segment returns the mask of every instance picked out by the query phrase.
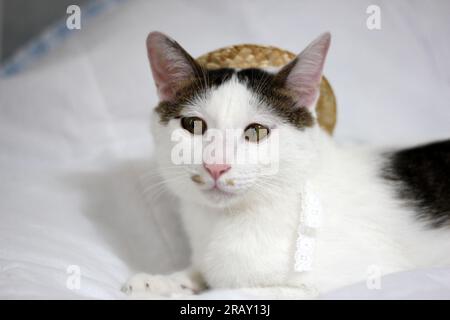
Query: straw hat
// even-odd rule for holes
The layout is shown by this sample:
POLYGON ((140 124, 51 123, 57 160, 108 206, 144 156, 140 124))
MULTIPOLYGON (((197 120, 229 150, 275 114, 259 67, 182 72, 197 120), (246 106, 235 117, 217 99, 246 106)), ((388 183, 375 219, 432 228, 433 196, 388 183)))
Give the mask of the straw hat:
MULTIPOLYGON (((296 55, 288 51, 280 49, 275 47, 250 44, 243 44, 223 48, 207 53, 198 58, 196 61, 210 69, 215 69, 227 67, 233 68, 272 67, 280 67, 285 65, 295 58, 296 55)), ((332 135, 336 122, 336 100, 332 89, 327 79, 323 76, 321 81, 320 94, 316 107, 319 125, 332 135)))

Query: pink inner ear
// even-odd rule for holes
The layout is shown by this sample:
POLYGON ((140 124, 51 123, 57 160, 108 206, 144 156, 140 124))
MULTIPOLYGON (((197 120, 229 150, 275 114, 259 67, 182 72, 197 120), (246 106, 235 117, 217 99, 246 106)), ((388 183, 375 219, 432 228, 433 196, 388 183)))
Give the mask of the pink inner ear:
POLYGON ((173 94, 170 88, 170 79, 165 71, 168 69, 161 66, 163 62, 160 57, 156 58, 156 55, 159 53, 154 48, 150 47, 148 49, 148 54, 150 58, 152 72, 154 80, 158 93, 159 98, 162 100, 170 100, 173 94), (153 60, 156 63, 152 63, 153 60))
POLYGON ((328 52, 331 37, 329 33, 325 33, 312 42, 309 46, 298 55, 294 63, 295 63, 286 80, 286 85, 289 89, 297 94, 298 102, 298 107, 306 107, 310 108, 314 107, 317 98, 319 94, 320 85, 323 68, 327 52, 328 52))
POLYGON ((173 99, 175 94, 176 88, 179 83, 190 78, 193 74, 194 70, 188 58, 189 57, 185 51, 174 41, 160 32, 151 32, 147 38, 147 50, 153 76, 158 92, 159 98, 163 101, 169 101, 173 99))

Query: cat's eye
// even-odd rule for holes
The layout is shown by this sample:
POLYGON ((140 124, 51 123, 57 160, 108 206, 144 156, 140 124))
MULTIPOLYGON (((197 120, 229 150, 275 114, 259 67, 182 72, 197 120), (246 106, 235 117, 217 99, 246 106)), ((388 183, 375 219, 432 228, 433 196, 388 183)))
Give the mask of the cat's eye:
POLYGON ((262 125, 257 123, 253 123, 253 124, 248 125, 244 131, 244 136, 247 141, 254 142, 256 143, 267 137, 269 134, 269 129, 266 127, 262 125))
POLYGON ((207 128, 206 122, 202 119, 198 117, 184 117, 182 118, 181 119, 181 126, 186 130, 193 134, 199 135, 203 135, 207 128))

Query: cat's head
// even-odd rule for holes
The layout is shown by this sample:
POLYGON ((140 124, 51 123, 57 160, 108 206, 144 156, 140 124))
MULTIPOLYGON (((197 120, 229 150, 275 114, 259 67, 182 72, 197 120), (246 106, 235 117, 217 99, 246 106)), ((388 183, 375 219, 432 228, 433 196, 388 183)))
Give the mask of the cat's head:
POLYGON ((264 198, 302 178, 313 164, 316 152, 315 139, 318 129, 315 110, 325 58, 330 44, 330 34, 326 33, 317 38, 291 62, 279 70, 269 72, 262 69, 224 69, 210 70, 198 64, 177 42, 158 32, 151 32, 147 39, 148 55, 160 102, 156 108, 152 130, 155 138, 156 154, 160 172, 169 188, 183 199, 211 206, 223 207, 264 198))

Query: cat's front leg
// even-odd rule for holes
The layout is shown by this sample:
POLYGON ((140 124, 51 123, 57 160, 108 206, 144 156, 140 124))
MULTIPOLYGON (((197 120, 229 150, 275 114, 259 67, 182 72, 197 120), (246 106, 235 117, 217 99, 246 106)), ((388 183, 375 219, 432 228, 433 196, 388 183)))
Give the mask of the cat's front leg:
POLYGON ((196 271, 189 267, 188 269, 170 274, 166 275, 156 275, 143 273, 139 273, 131 277, 122 288, 125 293, 134 298, 150 298, 173 297, 177 297, 196 294, 206 289, 205 283, 199 272, 196 271))

